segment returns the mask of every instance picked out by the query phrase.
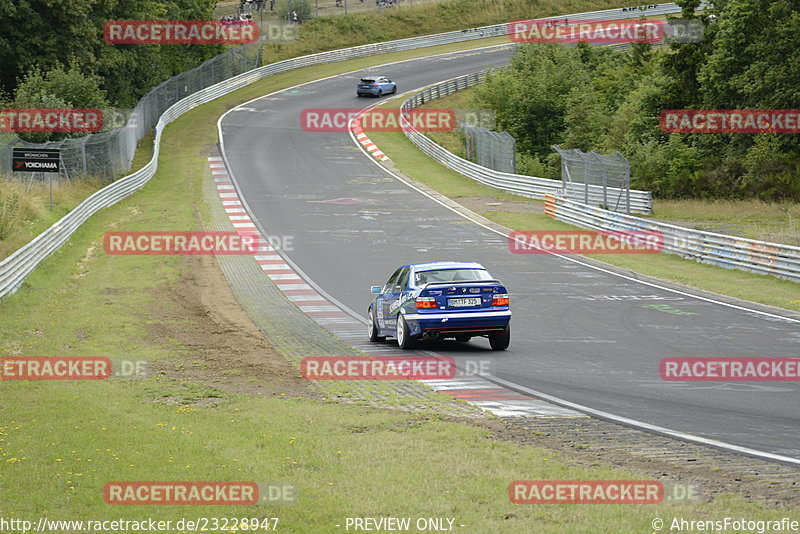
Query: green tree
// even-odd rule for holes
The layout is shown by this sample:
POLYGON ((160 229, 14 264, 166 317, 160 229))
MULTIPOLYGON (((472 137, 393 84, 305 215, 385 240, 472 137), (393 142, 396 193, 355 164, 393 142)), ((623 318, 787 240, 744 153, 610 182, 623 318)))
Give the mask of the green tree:
MULTIPOLYGON (((105 93, 100 86, 102 81, 99 76, 86 75, 82 74, 77 65, 72 64, 68 69, 60 65, 44 73, 40 68, 32 69, 17 87, 14 97, 13 106, 17 108, 107 108, 108 104, 105 93)), ((32 142, 42 142, 58 140, 70 137, 81 137, 85 133, 19 133, 22 139, 32 142)))
POLYGON ((578 49, 549 44, 521 45, 512 58, 510 68, 489 78, 476 92, 476 101, 495 111, 498 130, 506 130, 517 139, 518 152, 547 157, 552 151, 552 145, 559 142, 565 126, 565 116, 567 109, 567 97, 574 88, 589 83, 589 67, 581 61, 578 49))
POLYGON ((92 9, 98 0, 60 0, 56 1, 38 0, 2 0, 0 4, 0 77, 0 85, 9 92, 13 91, 18 78, 35 67, 49 69, 60 63, 66 64, 73 61, 83 64, 93 64, 95 44, 100 36, 97 21, 93 20, 92 9))
MULTIPOLYGON (((704 106, 713 109, 762 109, 795 109, 800 100, 800 49, 797 45, 800 32, 800 8, 797 3, 784 0, 728 0, 720 7, 713 49, 698 74, 704 106)), ((724 137, 723 142, 733 137, 737 153, 743 154, 752 146, 755 136, 738 134, 724 137)), ((796 135, 782 135, 775 141, 787 151, 800 151, 800 141, 796 135)))
POLYGON ((757 196, 765 200, 777 200, 787 198, 800 198, 800 182, 797 178, 800 173, 800 159, 796 152, 787 151, 781 138, 787 134, 761 134, 756 136, 754 142, 742 160, 746 171, 742 177, 742 193, 748 196, 757 196))
POLYGON ((11 93, 23 75, 35 67, 47 71, 61 64, 78 64, 83 74, 101 76, 102 86, 111 101, 117 105, 132 107, 138 99, 153 87, 171 76, 189 69, 223 51, 224 45, 110 45, 103 40, 103 27, 108 20, 203 20, 211 18, 215 4, 213 0, 37 0, 0 0, 0 87, 11 93))
MULTIPOLYGON (((684 43, 674 42, 669 45, 669 53, 662 55, 661 69, 671 81, 664 93, 662 102, 664 109, 698 108, 701 104, 702 100, 698 78, 698 73, 705 61, 712 48, 712 40, 706 31, 703 41, 684 43)), ((700 4, 700 0, 675 0, 682 9, 681 18, 685 20, 697 21, 707 25, 709 21, 708 15, 697 16, 695 12, 700 4)))
POLYGON ((631 164, 631 187, 653 191, 654 196, 665 197, 681 197, 704 196, 705 190, 702 186, 702 157, 695 148, 685 143, 679 134, 671 134, 667 142, 662 143, 652 139, 640 143, 635 151, 629 157, 631 164))
POLYGON ((608 127, 608 115, 601 101, 601 97, 591 85, 582 85, 574 88, 571 93, 567 96, 563 138, 561 145, 564 148, 578 148, 584 151, 594 150, 600 143, 603 138, 608 127))

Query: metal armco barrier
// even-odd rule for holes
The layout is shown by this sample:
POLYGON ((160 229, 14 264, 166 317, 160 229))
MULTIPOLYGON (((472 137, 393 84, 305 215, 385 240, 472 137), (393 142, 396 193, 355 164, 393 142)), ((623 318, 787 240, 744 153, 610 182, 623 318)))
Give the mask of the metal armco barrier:
MULTIPOLYGON (((501 172, 480 165, 453 154, 418 131, 405 119, 405 114, 401 114, 401 124, 404 132, 411 142, 428 155, 443 165, 465 176, 485 185, 530 198, 543 199, 546 194, 563 191, 563 181, 501 172)), ((400 108, 404 111, 409 111, 427 102, 450 95, 481 83, 488 73, 498 69, 470 74, 442 82, 426 89, 404 101, 400 108)), ((606 201, 602 185, 589 185, 587 189, 582 185, 570 184, 567 191, 572 197, 588 198, 590 204, 599 205, 606 201)), ((632 213, 652 214, 652 192, 631 189, 630 194, 630 209, 632 213)), ((605 189, 609 197, 615 198, 625 194, 620 188, 609 187, 605 189)))
MULTIPOLYGON (((208 102, 269 76, 302 67, 363 57, 377 54, 421 48, 508 34, 509 25, 505 23, 483 27, 372 44, 303 56, 263 66, 233 77, 189 95, 169 107, 161 116, 155 126, 154 152, 152 159, 140 170, 116 181, 93 194, 60 220, 0 263, 0 298, 16 291, 30 272, 48 256, 66 242, 85 220, 101 209, 113 205, 145 185, 156 174, 161 135, 165 127, 176 118, 197 106, 208 102)), ((654 6, 643 6, 639 12, 634 8, 622 8, 549 18, 556 19, 568 18, 575 20, 608 20, 676 13, 682 11, 675 3, 654 6)), ((46 144, 37 148, 47 148, 46 144)))
POLYGON ((760 241, 685 228, 622 214, 583 204, 560 195, 548 194, 545 198, 545 214, 558 220, 577 226, 595 230, 660 232, 663 237, 663 251, 686 258, 727 268, 743 270, 761 274, 765 274, 800 282, 800 247, 760 241))

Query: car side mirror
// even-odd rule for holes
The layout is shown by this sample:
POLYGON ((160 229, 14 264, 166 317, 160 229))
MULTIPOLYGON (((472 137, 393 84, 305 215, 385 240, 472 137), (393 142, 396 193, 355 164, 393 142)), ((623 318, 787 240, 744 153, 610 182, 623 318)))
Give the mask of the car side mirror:
POLYGON ((382 289, 382 287, 380 286, 371 286, 371 290, 370 290, 372 294, 380 294, 382 289))

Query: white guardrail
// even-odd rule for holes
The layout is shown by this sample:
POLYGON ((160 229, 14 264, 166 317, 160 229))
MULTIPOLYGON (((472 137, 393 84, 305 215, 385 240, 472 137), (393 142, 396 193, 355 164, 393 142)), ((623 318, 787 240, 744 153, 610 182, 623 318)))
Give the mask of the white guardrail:
POLYGON ((660 233, 663 237, 663 251, 705 263, 762 274, 767 274, 795 281, 800 282, 800 247, 754 240, 690 229, 640 218, 610 211, 580 203, 560 195, 547 195, 545 202, 545 213, 554 218, 576 226, 597 230, 622 231, 644 231, 660 233))
MULTIPOLYGON (((401 123, 404 133, 414 145, 441 164, 465 176, 485 185, 530 198, 543 199, 545 195, 561 192, 564 186, 561 180, 556 180, 496 171, 460 157, 450 152, 414 128, 406 118, 407 113, 401 113, 401 123)), ((482 82, 491 70, 469 74, 442 82, 417 93, 403 102, 400 108, 405 112, 431 101, 471 87, 482 82)), ((624 190, 608 186, 605 196, 601 185, 589 185, 585 190, 583 184, 569 184, 566 191, 576 198, 588 198, 590 204, 601 205, 606 198, 612 206, 618 203, 621 208, 628 208, 624 190)), ((634 213, 647 214, 652 213, 652 193, 648 191, 630 190, 630 211, 634 213)))
MULTIPOLYGON (((164 112, 155 127, 154 150, 152 158, 142 169, 118 180, 93 194, 60 220, 0 263, 0 298, 15 292, 30 272, 47 257, 63 245, 88 218, 99 210, 113 205, 145 185, 156 172, 161 136, 165 127, 178 117, 197 106, 208 102, 269 76, 290 70, 307 66, 339 61, 385 53, 433 46, 509 34, 509 24, 505 23, 483 27, 372 44, 303 56, 263 66, 224 81, 197 92, 179 101, 164 112)), ((637 8, 623 8, 554 17, 548 18, 558 20, 567 17, 574 20, 609 20, 680 13, 681 9, 674 3, 655 5, 648 5, 637 8)))

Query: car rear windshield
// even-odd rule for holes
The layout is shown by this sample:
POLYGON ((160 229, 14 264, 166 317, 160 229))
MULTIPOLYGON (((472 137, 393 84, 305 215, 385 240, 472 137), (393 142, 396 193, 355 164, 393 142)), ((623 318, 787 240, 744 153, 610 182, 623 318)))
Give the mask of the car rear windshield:
POLYGON ((366 83, 374 83, 375 81, 375 79, 367 78, 363 78, 365 79, 361 79, 361 82, 366 83))
POLYGON ((415 286, 423 286, 428 283, 437 282, 463 282, 468 281, 491 280, 491 276, 486 270, 480 269, 444 269, 440 270, 423 271, 415 273, 415 286))

